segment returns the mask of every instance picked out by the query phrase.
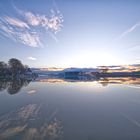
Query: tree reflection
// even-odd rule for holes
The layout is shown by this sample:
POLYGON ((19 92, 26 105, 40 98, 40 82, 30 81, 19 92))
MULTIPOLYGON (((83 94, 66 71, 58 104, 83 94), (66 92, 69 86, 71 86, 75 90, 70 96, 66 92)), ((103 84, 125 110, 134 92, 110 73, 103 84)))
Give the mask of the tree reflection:
POLYGON ((12 95, 13 94, 14 94, 18 93, 21 89, 23 87, 28 85, 32 80, 22 79, 14 79, 12 80, 1 80, 0 83, 0 91, 7 90, 8 93, 12 95))
POLYGON ((7 81, 0 81, 0 91, 2 91, 8 88, 8 84, 7 81))

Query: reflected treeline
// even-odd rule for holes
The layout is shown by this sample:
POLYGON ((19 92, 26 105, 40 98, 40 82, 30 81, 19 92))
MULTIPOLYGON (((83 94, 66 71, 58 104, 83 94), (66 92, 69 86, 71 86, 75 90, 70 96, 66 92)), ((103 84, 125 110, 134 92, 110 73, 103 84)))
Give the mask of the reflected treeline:
POLYGON ((106 86, 110 84, 123 84, 140 86, 140 78, 132 77, 109 77, 107 78, 78 78, 72 79, 68 78, 70 79, 66 78, 68 79, 64 78, 66 79, 62 78, 39 78, 41 79, 37 78, 36 80, 40 82, 53 83, 62 83, 77 82, 96 82, 102 84, 102 86, 106 86))
MULTIPOLYGON (((130 77, 109 77, 111 78, 106 78, 90 79, 64 79, 56 78, 58 79, 52 78, 37 78, 36 81, 40 82, 53 83, 61 83, 78 82, 96 82, 102 85, 103 86, 108 86, 110 84, 123 84, 127 85, 140 86, 140 78, 130 77)), ((6 90, 7 90, 8 93, 12 95, 17 93, 20 92, 21 88, 26 86, 32 81, 36 79, 34 77, 34 79, 21 79, 5 80, 0 80, 0 92, 6 90)))
POLYGON ((61 122, 58 118, 58 111, 54 108, 50 111, 47 110, 46 107, 41 104, 27 104, 13 111, 9 112, 8 112, 0 117, 0 140, 10 139, 19 140, 62 140, 63 130, 63 128, 61 122))
POLYGON ((0 80, 0 91, 7 90, 8 93, 12 95, 13 94, 19 93, 18 92, 22 89, 21 88, 28 85, 32 80, 30 79, 31 80, 23 79, 15 79, 11 80, 0 80))
POLYGON ((104 86, 106 86, 110 84, 122 84, 127 85, 140 86, 140 78, 130 77, 122 77, 124 78, 120 77, 122 78, 116 77, 112 77, 108 78, 103 78, 99 79, 99 81, 98 82, 104 86))

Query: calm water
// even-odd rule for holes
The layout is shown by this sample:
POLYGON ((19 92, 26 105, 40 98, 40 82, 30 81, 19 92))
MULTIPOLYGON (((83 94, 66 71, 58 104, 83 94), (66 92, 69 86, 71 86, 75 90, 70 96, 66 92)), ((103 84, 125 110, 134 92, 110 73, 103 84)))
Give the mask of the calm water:
POLYGON ((97 82, 93 81, 79 82, 81 81, 54 79, 43 79, 31 82, 29 81, 13 81, 7 82, 1 81, 0 84, 0 140, 68 140, 140 140, 140 79, 125 78, 123 79, 103 79, 97 82))

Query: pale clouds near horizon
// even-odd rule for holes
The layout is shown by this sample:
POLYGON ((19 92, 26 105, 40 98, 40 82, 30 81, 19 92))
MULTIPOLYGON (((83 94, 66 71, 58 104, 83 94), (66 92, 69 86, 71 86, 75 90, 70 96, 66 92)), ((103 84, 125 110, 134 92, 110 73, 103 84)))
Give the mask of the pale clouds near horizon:
POLYGON ((16 42, 18 42, 30 47, 43 47, 44 45, 44 40, 43 38, 45 34, 49 34, 51 33, 53 37, 52 36, 52 40, 60 30, 61 32, 61 30, 63 26, 63 17, 60 11, 51 10, 50 12, 50 16, 48 17, 44 14, 32 13, 34 12, 28 11, 22 11, 18 9, 18 10, 14 8, 14 9, 17 13, 17 14, 21 16, 11 16, 5 15, 1 17, 0 18, 0 33, 6 37, 15 41, 16 42))
POLYGON ((33 61, 37 60, 37 58, 31 56, 27 57, 28 60, 32 60, 33 61))

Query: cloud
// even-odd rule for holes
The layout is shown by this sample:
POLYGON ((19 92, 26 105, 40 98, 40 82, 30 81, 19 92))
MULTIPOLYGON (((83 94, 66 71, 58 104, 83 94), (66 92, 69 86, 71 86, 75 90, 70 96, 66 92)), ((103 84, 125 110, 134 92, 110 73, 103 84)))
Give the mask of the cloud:
POLYGON ((16 9, 17 15, 16 17, 6 16, 0 17, 0 33, 4 36, 15 41, 16 42, 18 42, 30 47, 43 47, 44 43, 46 39, 44 36, 47 34, 51 36, 55 41, 58 41, 55 35, 62 29, 63 25, 63 18, 62 14, 58 11, 51 10, 50 15, 48 18, 45 14, 40 14, 36 13, 36 14, 30 11, 22 11, 18 9, 14 6, 15 11, 16 9), (17 16, 20 15, 20 17, 17 16))
POLYGON ((22 28, 28 28, 29 30, 29 26, 27 25, 28 24, 18 19, 9 17, 5 17, 5 21, 6 21, 11 25, 22 28))
MULTIPOLYGON (((135 60, 132 62, 135 64, 140 64, 140 58, 135 60)), ((138 66, 139 68, 140 71, 140 66, 138 66)))
POLYGON ((132 32, 138 27, 140 26, 140 22, 139 22, 135 24, 121 34, 117 39, 117 40, 121 39, 127 35, 132 32))
POLYGON ((32 56, 28 57, 27 59, 35 61, 36 60, 38 60, 34 57, 30 57, 32 56))
POLYGON ((62 26, 63 28, 62 22, 63 24, 63 17, 58 10, 56 13, 55 11, 51 10, 51 17, 49 18, 45 15, 34 14, 30 12, 27 12, 23 13, 23 14, 29 25, 34 26, 39 26, 46 29, 46 31, 48 30, 52 30, 55 34, 56 33, 61 30, 62 26))
POLYGON ((34 31, 35 32, 29 31, 27 30, 29 29, 23 29, 23 27, 18 28, 20 27, 18 26, 19 27, 15 26, 17 27, 10 26, 8 23, 4 23, 0 22, 1 32, 3 35, 15 41, 15 42, 19 42, 27 46, 33 47, 37 47, 42 46, 42 44, 40 40, 40 37, 38 33, 34 31))
POLYGON ((36 47, 41 46, 41 42, 39 37, 36 32, 35 34, 34 32, 34 34, 26 32, 26 33, 21 34, 21 36, 19 36, 19 38, 23 44, 33 47, 36 47))
POLYGON ((24 13, 26 19, 28 23, 29 24, 33 26, 37 26, 40 25, 40 16, 36 16, 32 13, 31 12, 28 12, 24 13))

